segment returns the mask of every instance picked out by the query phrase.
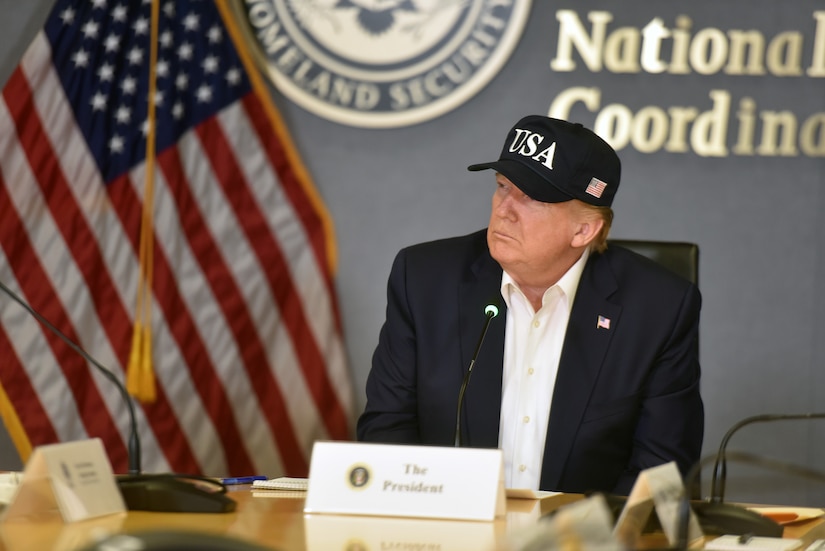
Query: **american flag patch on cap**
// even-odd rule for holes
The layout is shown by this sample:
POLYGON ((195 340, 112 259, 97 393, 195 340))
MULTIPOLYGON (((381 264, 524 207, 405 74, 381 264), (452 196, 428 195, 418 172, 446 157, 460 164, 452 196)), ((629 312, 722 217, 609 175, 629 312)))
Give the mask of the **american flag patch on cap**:
POLYGON ((601 197, 604 190, 607 186, 606 183, 594 177, 593 177, 587 187, 585 192, 597 198, 601 197))

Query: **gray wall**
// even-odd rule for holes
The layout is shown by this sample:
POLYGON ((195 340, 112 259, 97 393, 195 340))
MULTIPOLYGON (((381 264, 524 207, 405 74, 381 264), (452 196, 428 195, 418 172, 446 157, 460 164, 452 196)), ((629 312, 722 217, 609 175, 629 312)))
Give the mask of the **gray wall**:
MULTIPOLYGON (((813 11, 825 9, 821 1, 654 2, 637 0, 619 3, 595 0, 558 2, 536 0, 522 42, 500 74, 479 94, 459 108, 432 121, 401 129, 371 130, 348 127, 319 118, 274 93, 307 166, 331 212, 336 228, 340 260, 337 281, 359 408, 364 402, 363 390, 385 305, 385 284, 392 258, 399 248, 418 241, 471 232, 486 225, 493 185, 490 175, 466 172, 466 164, 495 159, 508 128, 524 113, 546 113, 557 93, 574 86, 599 86, 605 103, 618 102, 636 111, 645 106, 691 106, 710 110, 709 90, 722 89, 731 94, 734 112, 741 97, 754 97, 758 110, 791 110, 803 117, 825 112, 825 78, 731 77, 723 74, 678 76, 637 74, 619 75, 604 71, 553 72, 549 65, 556 52, 557 9, 569 8, 584 16, 591 9, 609 10, 615 16, 611 28, 627 25, 640 29, 656 15, 672 28, 677 15, 689 14, 696 29, 759 29, 769 37, 791 28, 813 33, 813 11)), ((749 156, 703 157, 692 153, 642 152, 627 146, 620 151, 623 162, 622 186, 615 203, 614 237, 686 240, 698 243, 701 250, 700 286, 704 296, 701 343, 707 423, 705 453, 713 453, 727 428, 739 419, 757 413, 825 410, 825 345, 819 335, 825 306, 825 241, 818 216, 825 205, 825 158, 801 155, 786 157, 749 156)), ((755 426, 738 433, 730 448, 743 450, 825 469, 825 421, 755 426)), ((734 464, 729 469, 728 498, 733 499, 825 505, 825 482, 815 483, 734 464)), ((50 0, 0 1, 1 78, 3 83, 43 17, 50 0)), ((0 468, 14 468, 16 459, 1 438, 0 468)), ((595 115, 580 108, 570 115, 592 127, 595 115)), ((811 43, 803 54, 808 59, 811 43)))

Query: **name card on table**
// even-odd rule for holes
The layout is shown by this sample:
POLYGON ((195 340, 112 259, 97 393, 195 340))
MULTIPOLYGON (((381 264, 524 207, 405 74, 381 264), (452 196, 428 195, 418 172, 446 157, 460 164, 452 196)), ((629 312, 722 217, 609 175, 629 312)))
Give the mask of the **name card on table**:
POLYGON ((503 462, 501 449, 484 449, 336 442, 315 442, 311 458, 308 489, 304 513, 331 513, 491 521, 506 513, 506 499, 503 481, 503 462))
MULTIPOLYGON (((643 470, 637 478, 614 528, 614 535, 628 548, 637 548, 636 544, 646 523, 654 509, 670 545, 677 544, 680 525, 680 509, 686 492, 682 479, 675 462, 670 462, 659 466, 643 470)), ((688 523, 688 544, 697 541, 704 536, 694 512, 690 509, 688 523)))
POLYGON ((125 504, 118 488, 109 461, 99 438, 37 447, 28 461, 21 481, 10 503, 3 513, 3 521, 32 517, 59 511, 64 521, 68 523, 126 511, 125 504))
POLYGON ((586 499, 569 503, 557 509, 553 515, 540 522, 536 522, 525 530, 511 535, 508 549, 523 550, 577 550, 621 551, 626 550, 614 536, 612 530, 613 518, 603 495, 595 494, 586 499))

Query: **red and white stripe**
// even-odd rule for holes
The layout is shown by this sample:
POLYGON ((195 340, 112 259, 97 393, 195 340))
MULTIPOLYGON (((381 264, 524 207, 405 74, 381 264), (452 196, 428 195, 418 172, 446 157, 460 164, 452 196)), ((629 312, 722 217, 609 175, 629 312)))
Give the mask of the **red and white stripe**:
MULTIPOLYGON (((155 178, 154 249, 152 329, 158 400, 138 407, 144 470, 229 475, 306 475, 311 444, 318 439, 348 439, 354 406, 332 279, 326 258, 328 239, 318 207, 269 120, 265 100, 252 93, 186 134, 175 146, 157 154, 155 178)), ((0 117, 0 277, 37 310, 122 379, 130 352, 139 269, 138 251, 145 165, 105 187, 51 67, 48 41, 39 35, 4 89, 0 117)), ((116 472, 126 472, 127 411, 113 385, 19 307, 0 298, 0 382, 32 445, 101 436, 116 472)))

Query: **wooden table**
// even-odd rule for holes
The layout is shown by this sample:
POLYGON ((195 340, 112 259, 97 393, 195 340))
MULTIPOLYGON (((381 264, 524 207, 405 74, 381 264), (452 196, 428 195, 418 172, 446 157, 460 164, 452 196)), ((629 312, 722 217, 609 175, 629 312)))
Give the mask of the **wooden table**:
MULTIPOLYGON (((230 494, 238 503, 236 512, 222 514, 158 513, 135 511, 65 525, 56 511, 37 518, 0 524, 0 551, 76 551, 105 536, 117 533, 136 533, 149 530, 177 530, 228 536, 269 549, 284 551, 324 551, 343 549, 349 551, 426 550, 468 550, 479 551, 501 549, 514 535, 523 534, 543 515, 583 497, 577 494, 563 494, 538 501, 508 499, 506 516, 491 522, 459 521, 363 516, 303 514, 304 494, 270 491, 252 491, 249 486, 233 487, 230 494)), ((821 532, 820 538, 825 537, 825 522, 818 520, 786 526, 785 537, 794 537, 821 532)), ((663 534, 645 535, 645 547, 667 547, 663 534)))
POLYGON ((271 549, 290 551, 343 549, 471 549, 475 550, 492 549, 504 541, 510 532, 532 526, 540 516, 582 497, 572 494, 556 496, 539 501, 509 499, 506 517, 490 522, 436 520, 364 516, 308 515, 303 514, 304 499, 300 494, 282 498, 288 493, 272 491, 253 491, 247 486, 233 488, 230 494, 238 503, 236 512, 219 514, 130 512, 65 525, 57 512, 24 521, 11 521, 0 525, 0 551, 70 551, 80 549, 106 535, 123 532, 132 533, 148 530, 182 530, 227 535, 271 549))

